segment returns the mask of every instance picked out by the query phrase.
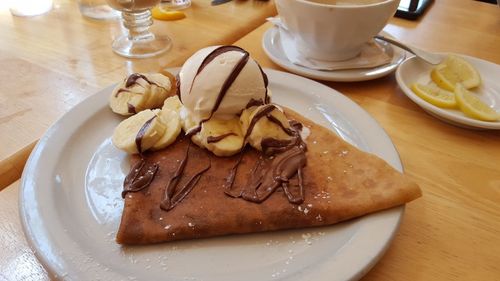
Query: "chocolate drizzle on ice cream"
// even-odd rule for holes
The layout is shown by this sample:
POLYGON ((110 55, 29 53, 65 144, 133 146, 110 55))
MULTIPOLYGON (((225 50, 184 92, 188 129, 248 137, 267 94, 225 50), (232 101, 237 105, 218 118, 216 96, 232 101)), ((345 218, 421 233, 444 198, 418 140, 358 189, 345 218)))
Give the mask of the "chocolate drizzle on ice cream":
POLYGON ((247 51, 237 46, 216 46, 203 49, 197 52, 185 62, 179 74, 180 87, 178 92, 182 103, 186 107, 196 123, 205 121, 213 117, 225 119, 238 114, 251 99, 269 101, 267 90, 268 80, 266 75, 256 61, 252 59, 247 51))
POLYGON ((270 97, 268 95, 268 78, 267 76, 260 65, 260 64, 257 63, 257 65, 262 75, 264 83, 265 89, 265 95, 264 102, 265 104, 270 103, 270 97))
MULTIPOLYGON (((222 101, 226 95, 229 89, 232 85, 240 73, 247 63, 250 56, 248 52, 238 47, 234 46, 220 46, 207 55, 198 68, 194 77, 188 94, 191 94, 192 89, 196 79, 206 66, 211 62, 217 57, 227 52, 232 51, 242 52, 242 56, 235 65, 232 70, 224 81, 221 87, 208 117, 201 120, 196 128, 192 129, 193 132, 200 132, 202 124, 210 119, 218 109, 222 101)), ((262 72, 266 87, 266 98, 267 96, 267 76, 262 72)))

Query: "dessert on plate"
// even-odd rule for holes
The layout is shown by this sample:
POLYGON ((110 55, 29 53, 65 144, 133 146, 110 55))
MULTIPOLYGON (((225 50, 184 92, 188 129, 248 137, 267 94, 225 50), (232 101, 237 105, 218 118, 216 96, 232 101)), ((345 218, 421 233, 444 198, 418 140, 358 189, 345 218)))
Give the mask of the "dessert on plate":
POLYGON ((233 234, 328 225, 403 204, 421 196, 420 188, 377 156, 361 151, 343 140, 331 131, 311 121, 292 110, 273 103, 266 74, 244 49, 234 46, 215 46, 202 49, 186 61, 176 78, 171 75, 153 79, 153 74, 133 74, 115 89, 110 98, 110 105, 114 112, 127 116, 133 114, 118 125, 112 137, 114 145, 131 154, 131 169, 124 181, 123 195, 125 202, 122 217, 116 240, 119 244, 141 244, 233 234))

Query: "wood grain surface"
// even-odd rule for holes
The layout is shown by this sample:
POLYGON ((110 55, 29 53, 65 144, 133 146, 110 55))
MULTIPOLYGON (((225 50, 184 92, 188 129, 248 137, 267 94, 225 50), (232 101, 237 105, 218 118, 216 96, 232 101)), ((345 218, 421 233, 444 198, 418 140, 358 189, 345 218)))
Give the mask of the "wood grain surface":
POLYGON ((44 15, 24 18, 11 16, 5 3, 0 3, 0 145, 0 190, 19 177, 26 158, 17 152, 31 147, 49 126, 76 104, 99 89, 121 80, 128 74, 135 72, 152 72, 164 67, 180 66, 192 53, 205 46, 232 43, 263 23, 266 17, 274 15, 276 11, 272 1, 237 1, 217 6, 211 6, 209 0, 195 0, 189 9, 185 10, 187 18, 177 21, 155 21, 152 27, 152 31, 170 36, 173 41, 173 48, 167 53, 151 59, 126 59, 113 53, 111 47, 112 39, 125 32, 119 21, 100 21, 88 19, 80 15, 76 1, 62 0, 55 0, 53 10, 44 15))
MULTIPOLYGON (((421 185, 424 196, 408 205, 399 231, 386 254, 362 280, 499 280, 500 271, 500 132, 467 130, 446 124, 429 115, 409 100, 398 87, 393 74, 377 80, 357 83, 324 83, 349 97, 371 114, 389 134, 399 152, 407 175, 421 185)), ((72 1, 55 2, 59 5, 54 12, 56 17, 30 19, 56 26, 58 16, 78 22, 67 24, 86 35, 80 38, 61 27, 53 27, 60 30, 53 33, 36 33, 28 29, 29 25, 0 10, 0 56, 1 72, 7 66, 11 71, 22 73, 19 69, 26 69, 38 86, 29 86, 27 80, 17 90, 15 81, 23 75, 12 75, 8 80, 0 76, 0 160, 18 169, 9 159, 9 155, 19 154, 22 160, 28 154, 20 149, 31 144, 38 136, 29 135, 30 129, 40 134, 51 122, 93 91, 119 79, 127 72, 147 66, 141 62, 128 61, 111 54, 109 47, 114 29, 109 25, 80 18, 72 1), (47 117, 37 111, 33 103, 43 103, 43 94, 55 99, 43 105, 55 104, 56 109, 48 109, 47 117), (41 41, 35 46, 23 46, 30 42, 29 33, 41 41), (66 36, 76 36, 74 47, 63 39, 66 36), (14 101, 19 109, 13 109, 7 101, 14 101), (50 82, 42 83, 45 75, 51 78, 50 82), (16 98, 26 92, 27 99, 16 98), (107 66, 103 58, 110 59, 107 66), (46 90, 38 91, 39 86, 46 90)), ((496 5, 466 0, 440 0, 435 2, 421 20, 416 22, 393 18, 385 30, 399 39, 430 50, 453 52, 474 56, 500 64, 500 10, 496 5)), ((44 280, 48 277, 27 246, 21 230, 17 210, 18 181, 0 192, 0 280, 44 280)), ((280 69, 266 57, 261 47, 262 34, 271 26, 266 23, 235 43, 245 48, 265 67, 280 69)), ((180 64, 192 50, 179 49, 177 61, 167 55, 152 63, 152 67, 180 64)), ((210 23, 208 29, 214 34, 220 31, 222 24, 210 23)), ((165 23, 165 31, 174 33, 173 23, 165 23)), ((193 39, 179 35, 179 44, 193 39)), ((245 1, 236 5, 254 5, 245 1)), ((183 27, 176 27, 175 31, 182 33, 183 27)), ((4 177, 4 170, 0 169, 0 179, 4 177)), ((238 39, 227 35, 227 41, 238 39)), ((185 27, 192 30, 202 26, 185 27)))

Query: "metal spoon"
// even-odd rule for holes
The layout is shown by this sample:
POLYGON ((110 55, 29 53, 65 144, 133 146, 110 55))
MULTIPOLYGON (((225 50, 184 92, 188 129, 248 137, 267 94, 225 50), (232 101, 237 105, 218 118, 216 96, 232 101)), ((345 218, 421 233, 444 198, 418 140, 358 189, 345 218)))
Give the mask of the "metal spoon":
POLYGON ((413 54, 424 61, 430 64, 435 65, 440 64, 443 59, 442 55, 437 54, 422 50, 416 47, 408 45, 397 40, 390 38, 385 37, 381 35, 376 35, 375 38, 389 43, 401 48, 413 54))

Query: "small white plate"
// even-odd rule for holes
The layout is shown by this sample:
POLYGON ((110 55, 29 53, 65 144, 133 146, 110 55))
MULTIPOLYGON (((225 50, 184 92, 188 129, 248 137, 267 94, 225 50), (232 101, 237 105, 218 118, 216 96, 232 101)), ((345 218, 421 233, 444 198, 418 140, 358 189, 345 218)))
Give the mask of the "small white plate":
MULTIPOLYGON (((409 98, 427 112, 433 116, 445 122, 458 126, 471 129, 500 129, 500 122, 489 122, 473 119, 465 115, 458 109, 446 109, 435 106, 417 96, 410 88, 413 83, 427 84, 431 83, 430 73, 434 66, 426 63, 415 57, 410 57, 404 61, 396 71, 396 78, 398 84, 405 94, 409 98)), ((498 112, 500 112, 500 66, 494 63, 477 58, 458 54, 454 54, 464 58, 478 70, 482 79, 482 85, 476 89, 472 89, 480 99, 498 112)), ((447 55, 443 54, 443 58, 447 55)))
MULTIPOLYGON (((389 44, 385 42, 377 41, 383 48, 384 50, 392 59, 390 63, 374 68, 327 71, 310 69, 299 65, 294 64, 288 60, 284 53, 280 38, 279 27, 273 26, 264 33, 262 42, 262 46, 265 52, 270 59, 277 64, 287 70, 305 77, 315 79, 328 81, 347 82, 366 81, 382 77, 393 72, 397 67, 406 57, 406 52, 398 48, 394 48, 389 44)), ((384 36, 391 36, 383 32, 384 36)))
MULTIPOLYGON (((60 278, 71 280, 271 280, 357 280, 367 272, 383 254, 396 232, 404 211, 404 205, 331 226, 174 242, 144 246, 119 246, 114 239, 123 208, 123 201, 120 195, 123 179, 129 168, 127 155, 113 146, 110 140, 113 130, 122 118, 111 112, 107 101, 113 87, 108 87, 77 105, 52 126, 40 140, 30 156, 22 177, 20 195, 21 220, 27 239, 46 270, 60 278)), ((378 155, 401 172, 402 166, 393 144, 382 128, 363 109, 340 93, 319 83, 291 74, 266 69, 275 102, 291 108, 337 133, 340 137, 364 150, 378 155)))

